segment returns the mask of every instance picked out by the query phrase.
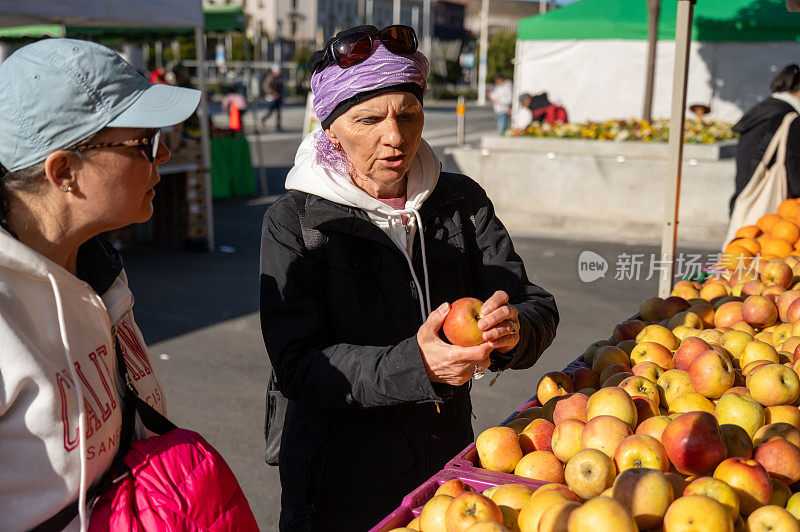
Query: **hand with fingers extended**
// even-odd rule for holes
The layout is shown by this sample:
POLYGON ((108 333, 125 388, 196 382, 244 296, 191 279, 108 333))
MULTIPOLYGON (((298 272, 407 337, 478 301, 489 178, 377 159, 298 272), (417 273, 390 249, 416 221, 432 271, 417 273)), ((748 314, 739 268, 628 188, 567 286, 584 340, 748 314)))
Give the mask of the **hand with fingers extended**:
POLYGON ((481 309, 481 318, 478 322, 478 327, 483 331, 482 338, 491 348, 503 353, 509 352, 519 343, 520 337, 519 332, 520 324, 517 310, 508 304, 509 296, 505 291, 496 291, 489 299, 485 301, 481 309))
POLYGON ((438 334, 443 322, 451 307, 448 303, 444 303, 430 314, 428 318, 418 331, 417 339, 422 359, 430 381, 444 383, 457 386, 464 384, 472 378, 476 369, 485 369, 489 367, 490 363, 489 355, 495 347, 486 342, 473 347, 462 347, 449 344, 443 341, 438 334))

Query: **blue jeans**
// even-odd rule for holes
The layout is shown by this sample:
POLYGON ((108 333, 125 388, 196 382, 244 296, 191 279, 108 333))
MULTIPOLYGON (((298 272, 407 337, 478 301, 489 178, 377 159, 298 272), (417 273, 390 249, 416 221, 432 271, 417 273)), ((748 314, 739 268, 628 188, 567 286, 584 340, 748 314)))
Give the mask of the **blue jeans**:
POLYGON ((497 128, 498 134, 502 135, 510 126, 510 115, 507 113, 497 113, 496 116, 497 128))

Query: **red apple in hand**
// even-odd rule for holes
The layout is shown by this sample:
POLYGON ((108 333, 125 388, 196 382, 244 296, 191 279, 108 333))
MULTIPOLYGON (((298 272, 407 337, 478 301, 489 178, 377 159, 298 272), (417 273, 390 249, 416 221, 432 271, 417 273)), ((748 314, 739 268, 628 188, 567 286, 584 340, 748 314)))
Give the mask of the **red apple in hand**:
POLYGON ((478 327, 477 323, 482 317, 481 310, 483 302, 475 298, 465 297, 455 301, 450 305, 450 310, 443 323, 442 328, 446 337, 452 344, 464 347, 471 347, 483 343, 482 333, 484 332, 478 327))

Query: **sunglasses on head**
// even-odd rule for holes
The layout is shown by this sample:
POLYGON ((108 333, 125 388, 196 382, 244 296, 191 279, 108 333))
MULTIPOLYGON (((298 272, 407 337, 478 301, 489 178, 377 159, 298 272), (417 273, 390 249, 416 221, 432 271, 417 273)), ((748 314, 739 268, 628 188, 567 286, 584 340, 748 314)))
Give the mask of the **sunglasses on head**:
POLYGON ((101 143, 75 147, 74 150, 79 151, 85 151, 103 148, 128 147, 141 147, 143 153, 150 163, 154 163, 157 157, 160 144, 161 129, 155 129, 152 135, 144 138, 110 143, 101 143))
POLYGON ((314 70, 320 70, 332 62, 343 68, 351 67, 368 59, 374 52, 374 43, 377 39, 392 53, 400 55, 411 55, 417 51, 418 43, 414 28, 404 25, 391 25, 380 30, 374 29, 367 29, 347 34, 333 39, 325 51, 326 61, 314 70))

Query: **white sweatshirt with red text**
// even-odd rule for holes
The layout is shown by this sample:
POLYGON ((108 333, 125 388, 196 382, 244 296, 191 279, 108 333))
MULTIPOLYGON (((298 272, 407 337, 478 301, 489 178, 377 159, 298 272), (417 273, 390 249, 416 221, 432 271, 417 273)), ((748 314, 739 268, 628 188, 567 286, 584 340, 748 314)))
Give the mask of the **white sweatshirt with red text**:
MULTIPOLYGON (((120 384, 117 369, 114 338, 118 336, 129 373, 141 397, 158 410, 165 412, 164 395, 132 313, 133 299, 124 270, 101 297, 86 283, 0 229, 0 530, 8 532, 27 530, 44 521, 75 500, 82 500, 87 489, 109 468, 119 444, 121 421, 120 384)), ((85 509, 65 530, 80 530, 86 526, 89 510, 85 509)), ((141 426, 137 423, 137 432, 141 437, 141 426)))

